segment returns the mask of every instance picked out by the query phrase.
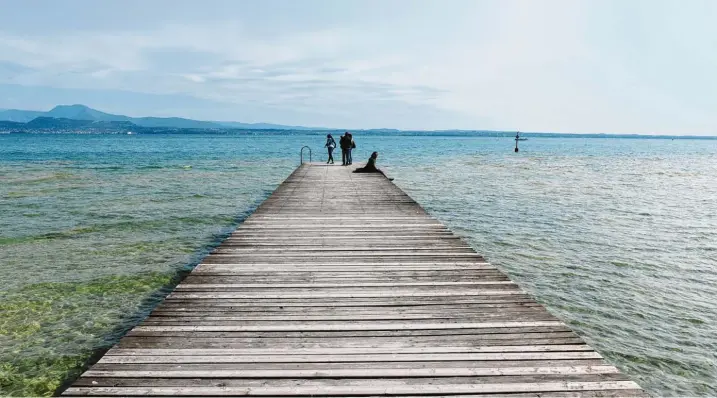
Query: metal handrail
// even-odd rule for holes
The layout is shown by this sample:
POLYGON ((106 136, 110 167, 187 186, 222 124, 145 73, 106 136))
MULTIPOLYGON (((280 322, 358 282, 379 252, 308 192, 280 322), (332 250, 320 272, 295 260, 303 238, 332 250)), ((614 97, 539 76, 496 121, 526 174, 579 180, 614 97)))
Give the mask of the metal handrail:
POLYGON ((300 160, 301 164, 304 164, 303 158, 304 154, 304 149, 308 149, 309 151, 309 163, 313 162, 312 161, 312 151, 310 147, 308 146, 303 146, 300 151, 300 160))

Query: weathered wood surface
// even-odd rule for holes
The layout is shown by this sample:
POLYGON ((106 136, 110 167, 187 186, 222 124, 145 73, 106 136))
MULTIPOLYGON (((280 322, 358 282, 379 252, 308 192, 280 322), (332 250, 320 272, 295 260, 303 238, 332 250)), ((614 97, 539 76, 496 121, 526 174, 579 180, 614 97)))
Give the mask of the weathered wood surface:
POLYGON ((554 397, 645 396, 644 392, 506 277, 383 176, 376 174, 352 174, 346 166, 301 165, 229 238, 209 256, 144 320, 62 394, 68 396, 373 396, 554 397))

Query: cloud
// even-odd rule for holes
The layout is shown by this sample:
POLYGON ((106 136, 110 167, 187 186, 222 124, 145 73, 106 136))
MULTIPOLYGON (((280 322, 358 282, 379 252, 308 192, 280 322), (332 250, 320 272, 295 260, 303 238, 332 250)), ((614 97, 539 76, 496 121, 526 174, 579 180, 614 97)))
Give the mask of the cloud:
POLYGON ((398 83, 376 78, 376 73, 387 68, 401 68, 400 59, 395 56, 375 60, 351 57, 356 40, 340 30, 314 31, 262 39, 253 38, 234 23, 219 23, 210 25, 190 26, 166 25, 146 32, 99 32, 27 39, 5 38, 1 45, 5 57, 23 61, 47 72, 42 76, 19 73, 15 78, 26 84, 49 84, 56 87, 77 88, 121 89, 153 94, 182 94, 238 106, 259 102, 274 110, 307 109, 344 114, 361 109, 356 103, 381 103, 375 106, 431 105, 426 102, 446 92, 439 88, 414 83, 398 83))
POLYGON ((562 131, 678 132, 682 129, 708 130, 717 127, 715 96, 700 90, 717 87, 713 71, 717 63, 703 39, 717 33, 710 25, 709 13, 688 29, 680 29, 668 15, 694 16, 694 12, 668 12, 672 6, 663 4, 556 0, 541 2, 515 0, 494 2, 456 1, 441 3, 392 2, 379 9, 380 3, 353 3, 311 2, 287 10, 289 2, 272 14, 260 6, 227 2, 194 18, 186 4, 177 6, 183 13, 160 19, 165 7, 150 7, 150 14, 138 26, 104 28, 100 25, 74 30, 0 32, 0 82, 73 89, 123 90, 146 94, 190 97, 221 105, 221 114, 201 109, 205 119, 225 115, 233 108, 249 118, 270 116, 266 121, 323 125, 330 123, 361 123, 355 127, 450 128, 478 128, 562 131), (680 38, 675 32, 690 32, 690 37, 680 38))

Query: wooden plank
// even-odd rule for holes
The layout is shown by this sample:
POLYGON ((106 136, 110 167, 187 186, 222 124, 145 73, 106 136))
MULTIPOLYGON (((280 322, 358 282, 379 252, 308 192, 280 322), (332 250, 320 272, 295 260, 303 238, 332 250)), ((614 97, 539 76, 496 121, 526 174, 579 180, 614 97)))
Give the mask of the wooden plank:
MULTIPOLYGON (((237 267, 245 267, 249 266, 260 267, 266 267, 283 265, 306 266, 311 267, 311 272, 317 272, 328 269, 335 269, 340 272, 347 266, 358 268, 362 267, 361 271, 374 268, 378 271, 387 271, 394 267, 398 267, 396 271, 407 271, 415 267, 423 267, 429 270, 440 270, 445 267, 455 271, 466 271, 471 269, 480 270, 496 270, 496 268, 483 260, 476 260, 462 261, 451 258, 431 259, 422 259, 414 257, 402 260, 377 256, 373 260, 353 259, 347 258, 341 260, 341 264, 324 260, 315 260, 310 259, 302 261, 298 259, 293 259, 283 262, 273 259, 269 262, 263 255, 259 260, 251 259, 246 256, 233 256, 242 261, 237 263, 221 259, 217 256, 212 255, 201 262, 198 266, 209 265, 219 265, 237 267)), ((236 267, 231 270, 237 272, 236 267)))
POLYGON ((166 303, 152 312, 151 316, 242 316, 265 316, 270 317, 286 315, 290 317, 301 316, 315 317, 324 316, 328 319, 339 320, 363 315, 371 317, 397 316, 417 316, 422 315, 428 317, 480 316, 503 315, 519 316, 521 314, 549 314, 543 307, 530 307, 512 303, 473 308, 469 306, 459 307, 445 305, 438 305, 430 307, 422 306, 403 306, 399 305, 363 308, 359 306, 345 307, 332 306, 329 302, 325 307, 300 307, 264 306, 259 303, 255 306, 219 307, 208 305, 187 306, 180 304, 166 303))
POLYGON ((136 371, 119 370, 111 371, 87 371, 84 376, 88 378, 99 377, 128 378, 267 378, 379 378, 402 377, 459 377, 525 375, 534 375, 557 374, 565 375, 574 374, 609 374, 620 373, 616 367, 606 365, 602 366, 541 367, 485 368, 418 368, 396 369, 324 369, 320 370, 310 369, 280 370, 223 370, 201 371, 192 370, 136 371))
POLYGON ((460 335, 493 336, 508 334, 516 334, 554 332, 566 332, 570 330, 564 325, 550 327, 535 327, 485 328, 477 329, 473 328, 435 329, 406 329, 370 330, 253 330, 227 331, 205 330, 167 330, 161 327, 159 331, 138 329, 140 326, 134 328, 127 334, 137 336, 157 336, 218 337, 255 337, 260 338, 309 337, 323 337, 327 338, 346 337, 386 337, 409 336, 451 336, 460 335))
POLYGON ((194 337, 192 338, 163 336, 159 337, 143 337, 127 336, 115 347, 120 348, 150 349, 157 348, 231 349, 250 348, 347 348, 355 347, 363 349, 367 351, 372 348, 389 348, 398 349, 423 345, 435 345, 439 344, 470 347, 509 344, 561 345, 578 344, 584 343, 577 337, 554 338, 522 337, 518 340, 477 338, 472 336, 454 335, 452 336, 416 336, 409 338, 394 337, 388 338, 382 337, 350 338, 303 338, 299 337, 281 338, 266 338, 260 339, 235 337, 213 338, 194 337))
POLYGON ((607 390, 640 389, 636 383, 629 381, 612 381, 608 382, 567 382, 492 384, 416 385, 390 387, 382 386, 344 387, 340 386, 310 387, 295 387, 288 389, 280 387, 199 387, 127 387, 123 388, 105 387, 70 387, 66 393, 77 395, 104 394, 134 396, 151 395, 180 396, 205 395, 224 396, 243 396, 247 395, 264 396, 270 395, 279 396, 293 395, 298 396, 340 396, 428 394, 460 394, 493 393, 536 392, 581 391, 607 390))
MULTIPOLYGON (((484 258, 472 251, 433 251, 426 253, 411 251, 407 251, 392 249, 389 254, 388 251, 380 252, 358 252, 350 250, 342 251, 342 261, 349 260, 355 258, 378 257, 385 256, 391 258, 405 258, 418 259, 422 258, 443 259, 472 259, 481 260, 484 258)), ((338 255, 335 251, 321 252, 300 252, 281 253, 272 252, 266 253, 224 253, 220 252, 212 253, 213 258, 229 257, 246 259, 259 258, 263 260, 270 259, 282 259, 293 260, 307 258, 320 258, 329 257, 334 258, 338 255)))
MULTIPOLYGON (((401 316, 375 316, 360 320, 350 319, 326 319, 326 317, 315 317, 308 319, 301 319, 301 317, 256 317, 234 316, 209 316, 205 317, 175 316, 152 317, 143 321, 142 326, 161 326, 193 324, 197 326, 281 326, 287 323, 300 322, 309 325, 319 325, 323 327, 348 324, 355 325, 364 325, 369 323, 373 325, 391 325, 399 323, 420 322, 430 322, 438 324, 450 324, 460 322, 507 322, 515 319, 515 314, 488 314, 480 316, 447 316, 435 315, 401 316)), ((551 321, 555 318, 547 313, 537 313, 535 314, 519 314, 524 321, 551 321)))
POLYGON ((470 272, 476 270, 485 270, 494 268, 477 265, 467 265, 463 266, 450 264, 444 264, 436 265, 432 264, 418 265, 379 265, 375 266, 353 265, 347 265, 342 267, 330 266, 321 267, 309 264, 303 265, 250 264, 252 263, 240 264, 205 263, 193 272, 201 273, 206 272, 241 272, 244 274, 274 272, 298 272, 331 273, 375 272, 396 271, 453 271, 470 272))
POLYGON ((331 307, 337 308, 344 307, 394 307, 398 306, 409 307, 418 307, 441 306, 451 303, 471 304, 484 303, 526 303, 530 298, 526 295, 511 295, 509 296, 476 296, 466 299, 459 299, 454 296, 440 297, 411 297, 407 298, 397 297, 389 297, 381 300, 375 299, 369 302, 364 298, 344 298, 331 301, 314 300, 310 301, 293 299, 285 299, 285 301, 274 299, 253 300, 245 299, 191 299, 171 297, 165 300, 165 305, 180 305, 184 306, 195 304, 199 307, 204 306, 239 308, 243 307, 277 307, 281 308, 302 307, 324 308, 331 307))
POLYGON ((443 313, 469 313, 500 312, 545 311, 544 306, 526 301, 513 301, 508 302, 471 303, 471 305, 447 303, 430 305, 406 306, 397 305, 374 308, 369 308, 361 306, 356 306, 340 308, 329 303, 321 307, 315 307, 306 306, 281 308, 264 305, 258 303, 250 307, 232 306, 221 308, 211 305, 204 306, 199 303, 192 303, 188 305, 170 302, 166 302, 155 310, 152 314, 160 314, 164 312, 181 312, 185 313, 196 312, 204 313, 217 311, 226 312, 261 312, 270 315, 274 312, 279 312, 287 314, 296 313, 302 314, 313 313, 327 313, 334 314, 337 310, 344 314, 374 314, 379 313, 383 314, 398 313, 406 314, 411 313, 422 313, 435 314, 439 311, 443 313))
POLYGON ((434 361, 490 361, 513 360, 554 359, 593 359, 602 358, 599 354, 593 351, 569 351, 567 352, 526 352, 504 353, 461 353, 439 354, 373 354, 351 355, 279 355, 275 354, 257 355, 196 355, 130 356, 108 355, 101 358, 98 363, 199 363, 258 363, 267 362, 290 363, 329 362, 358 362, 407 361, 411 362, 434 361))
POLYGON ((478 291, 422 292, 401 290, 388 292, 384 291, 369 292, 341 293, 327 293, 323 292, 309 293, 303 293, 263 294, 259 293, 255 294, 251 294, 228 292, 180 292, 176 291, 170 294, 169 298, 200 299, 204 298, 211 299, 293 299, 360 298, 382 298, 405 297, 439 297, 492 296, 523 295, 524 293, 519 290, 486 290, 478 291))
POLYGON ((297 311, 304 309, 322 309, 333 308, 340 312, 349 309, 376 307, 376 311, 382 308, 416 308, 440 310, 448 305, 472 305, 477 307, 483 305, 523 306, 534 303, 526 296, 510 295, 512 296, 492 296, 485 298, 481 297, 467 299, 439 300, 435 298, 415 298, 406 299, 396 298, 385 301, 365 301, 361 299, 355 300, 317 301, 307 302, 270 300, 254 301, 242 299, 228 300, 215 300, 209 299, 203 300, 167 299, 159 309, 174 308, 184 308, 191 307, 200 310, 205 308, 225 311, 221 307, 236 309, 256 308, 257 310, 290 309, 297 311))
POLYGON ((233 325, 212 326, 206 325, 168 326, 138 326, 133 330, 140 331, 160 332, 171 331, 351 331, 416 330, 461 329, 504 328, 536 327, 541 326, 562 326, 560 321, 538 321, 536 322, 495 322, 473 323, 379 323, 375 322, 365 323, 350 323, 327 325, 305 324, 291 323, 284 325, 247 325, 243 326, 233 325))
POLYGON ((552 320, 552 316, 545 311, 525 310, 521 311, 506 311, 501 313, 485 312, 472 312, 464 311, 437 313, 392 313, 387 311, 373 312, 350 312, 344 315, 334 315, 334 311, 322 313, 307 313, 303 315, 299 312, 278 312, 274 314, 256 311, 235 313, 229 311, 216 314, 202 312, 176 311, 155 311, 150 315, 153 319, 163 321, 173 321, 178 320, 195 321, 303 321, 351 321, 359 317, 363 320, 382 321, 415 320, 446 319, 458 319, 475 321, 480 320, 494 320, 498 318, 505 318, 510 321, 516 316, 535 318, 540 317, 546 317, 552 320))
MULTIPOLYGON (((550 392, 549 395, 532 393, 511 393, 510 395, 502 394, 448 394, 430 395, 431 398, 530 398, 539 398, 543 396, 554 398, 574 398, 578 397, 585 398, 616 398, 635 397, 650 398, 644 391, 635 389, 631 390, 621 389, 623 390, 609 390, 569 392, 550 392)), ((427 395, 401 395, 401 398, 425 398, 427 395)), ((106 398, 116 396, 116 395, 91 394, 96 398, 106 398)), ((386 395, 364 395, 361 397, 372 398, 386 397, 386 395)), ((83 392, 83 395, 63 394, 63 396, 87 396, 87 392, 83 392)), ((265 395, 264 398, 279 398, 279 396, 273 395, 265 395)))
POLYGON ((139 356, 145 355, 156 356, 169 355, 173 356, 184 355, 203 355, 214 356, 229 355, 234 356, 251 355, 357 355, 369 352, 373 354, 386 353, 396 354, 429 353, 476 353, 487 352, 491 353, 514 352, 541 352, 564 351, 594 351, 584 343, 574 345, 545 345, 533 346, 529 345, 509 346, 465 347, 412 347, 397 349, 392 348, 388 349, 379 347, 344 348, 328 349, 273 349, 269 348, 263 349, 224 349, 220 350, 204 349, 121 349, 113 348, 104 355, 139 356))
POLYGON ((435 285, 429 284, 400 284, 396 283, 382 284, 365 284, 357 286, 348 286, 335 288, 335 287, 323 285, 313 286, 306 284, 302 286, 283 288, 277 285, 258 285, 251 287, 242 287, 241 285, 221 284, 188 285, 179 289, 174 289, 179 293, 209 293, 213 292, 226 293, 238 292, 245 293, 282 293, 288 295, 311 292, 325 292, 329 294, 339 293, 348 294, 358 293, 395 292, 399 295, 403 292, 429 292, 452 293, 447 295, 459 295, 472 292, 508 292, 515 291, 519 294, 524 294, 516 284, 503 281, 497 282, 490 281, 478 284, 459 283, 453 285, 439 284, 435 285))
POLYGON ((358 377, 346 377, 338 379, 319 377, 314 378, 294 379, 280 377, 260 379, 252 378, 222 378, 178 377, 153 379, 121 377, 122 378, 106 377, 83 378, 76 383, 77 387, 85 386, 102 387, 153 387, 158 384, 164 387, 214 387, 219 385, 226 387, 271 387, 275 388, 316 387, 352 387, 356 388, 367 386, 376 387, 380 386, 393 387, 421 384, 440 385, 467 384, 487 384, 540 383, 560 381, 561 382, 593 382, 626 381, 625 376, 619 373, 577 374, 540 374, 524 375, 472 376, 410 377, 392 378, 376 378, 370 379, 358 377))
POLYGON ((443 282, 465 282, 482 281, 487 282, 508 281, 507 277, 496 272, 475 272, 472 276, 458 273, 450 273, 432 272, 433 276, 426 273, 420 273, 396 275, 376 273, 371 274, 365 273, 358 273, 339 275, 312 274, 295 272, 287 274, 269 273, 249 275, 232 275, 228 274, 208 275, 202 275, 192 274, 183 281, 182 285, 192 285, 209 284, 219 281, 227 283, 255 283, 259 284, 306 283, 326 284, 337 283, 405 283, 424 282, 440 278, 443 282))
POLYGON ((274 362, 256 363, 185 363, 181 364, 165 363, 132 363, 128 364, 100 363, 96 364, 92 369, 107 371, 117 370, 138 371, 155 370, 168 371, 175 370, 198 371, 225 370, 285 370, 308 369, 320 370, 343 369, 405 369, 418 368, 431 369, 454 368, 480 368, 543 367, 606 366, 603 359, 543 359, 541 360, 515 360, 493 361, 424 361, 420 362, 402 361, 358 362, 314 362, 310 364, 274 362))
POLYGON ((517 287, 515 283, 511 281, 497 281, 447 282, 436 281, 432 282, 387 283, 319 283, 311 284, 313 283, 261 284, 189 284, 185 283, 178 286, 175 290, 218 289, 281 289, 304 288, 342 288, 383 287, 394 287, 427 286, 431 287, 442 286, 482 286, 486 285, 493 286, 505 285, 517 287))

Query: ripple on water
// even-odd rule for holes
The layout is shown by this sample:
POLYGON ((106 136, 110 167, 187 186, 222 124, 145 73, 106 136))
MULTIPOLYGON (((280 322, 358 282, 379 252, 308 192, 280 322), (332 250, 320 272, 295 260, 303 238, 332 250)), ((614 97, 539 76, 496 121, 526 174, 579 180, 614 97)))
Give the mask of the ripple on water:
POLYGON ((497 155, 489 162, 482 158, 461 162, 461 176, 433 171, 417 171, 409 167, 393 170, 397 183, 495 264, 508 273, 552 312, 564 320, 610 360, 655 394, 663 396, 717 395, 717 358, 713 349, 717 342, 717 302, 707 303, 706 297, 717 297, 717 260, 704 258, 717 241, 717 203, 704 203, 705 196, 717 197, 717 186, 709 177, 715 170, 709 156, 695 156, 689 159, 664 157, 646 160, 608 161, 603 157, 554 156, 549 161, 554 167, 524 168, 525 162, 508 155, 497 155), (660 168, 683 167, 686 172, 672 173, 668 177, 686 176, 691 179, 679 191, 665 185, 652 170, 659 164, 660 168), (438 188, 453 193, 450 202, 439 196, 424 194, 438 188), (463 203, 461 211, 445 212, 454 203, 463 203), (481 198, 464 193, 478 191, 481 198), (488 238, 484 236, 486 229, 494 232, 488 238))

